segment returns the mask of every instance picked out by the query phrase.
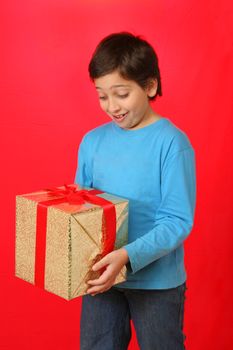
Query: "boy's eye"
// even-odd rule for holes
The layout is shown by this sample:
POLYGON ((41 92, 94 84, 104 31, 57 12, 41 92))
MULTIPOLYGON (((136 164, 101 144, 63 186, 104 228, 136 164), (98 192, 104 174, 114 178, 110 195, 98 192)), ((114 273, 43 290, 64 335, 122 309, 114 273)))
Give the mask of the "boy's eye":
POLYGON ((124 94, 126 95, 119 95, 120 98, 124 98, 128 97, 128 94, 124 94))
MULTIPOLYGON (((124 94, 126 95, 118 95, 119 98, 124 98, 128 97, 129 94, 124 94)), ((107 98, 103 96, 99 96, 99 99, 104 100, 107 98)))

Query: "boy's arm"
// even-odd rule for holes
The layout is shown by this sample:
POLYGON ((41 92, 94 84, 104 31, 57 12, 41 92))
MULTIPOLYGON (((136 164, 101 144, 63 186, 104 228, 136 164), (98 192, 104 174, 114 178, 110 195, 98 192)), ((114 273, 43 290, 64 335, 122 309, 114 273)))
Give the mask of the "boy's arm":
POLYGON ((82 187, 92 187, 92 182, 91 167, 87 144, 86 137, 84 136, 79 146, 78 153, 78 157, 77 168, 75 176, 74 183, 76 183, 82 187))
POLYGON ((161 203, 156 212, 155 219, 155 224, 152 230, 141 237, 123 247, 127 251, 132 272, 134 273, 175 249, 183 242, 191 231, 193 226, 196 201, 196 183, 195 160, 194 148, 190 147, 177 152, 168 158, 162 170, 161 179, 161 191, 162 198, 161 203))

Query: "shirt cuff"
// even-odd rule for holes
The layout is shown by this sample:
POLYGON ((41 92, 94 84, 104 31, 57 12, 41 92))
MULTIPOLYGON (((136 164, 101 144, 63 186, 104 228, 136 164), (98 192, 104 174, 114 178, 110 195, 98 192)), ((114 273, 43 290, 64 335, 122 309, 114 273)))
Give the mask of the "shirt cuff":
POLYGON ((133 274, 137 272, 140 268, 137 268, 135 263, 134 261, 135 251, 134 242, 133 242, 121 247, 124 248, 126 250, 128 255, 129 261, 126 265, 126 266, 129 271, 129 272, 133 274))

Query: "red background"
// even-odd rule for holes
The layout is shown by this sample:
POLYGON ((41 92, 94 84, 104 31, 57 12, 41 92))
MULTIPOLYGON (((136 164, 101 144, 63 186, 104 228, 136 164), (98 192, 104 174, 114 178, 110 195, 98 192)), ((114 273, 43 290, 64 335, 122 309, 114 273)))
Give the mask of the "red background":
MULTIPOLYGON (((188 274, 185 315, 186 346, 188 350, 232 349, 232 295, 233 291, 232 274, 232 170, 233 166, 232 147, 232 80, 233 76, 232 53, 233 21, 231 1, 167 0, 120 0, 96 1, 50 0, 26 1, 8 0, 1 2, 0 16, 1 36, 0 88, 1 128, 0 142, 1 150, 1 232, 0 255, 0 316, 2 320, 0 330, 0 349, 15 349, 74 350, 79 348, 79 329, 81 298, 68 302, 52 294, 14 277, 15 211, 15 195, 74 181, 77 163, 77 149, 85 132, 109 120, 99 107, 95 90, 89 79, 87 67, 92 53, 100 39, 112 32, 127 30, 141 35, 152 44, 158 53, 162 79, 163 96, 153 104, 154 110, 170 119, 187 133, 196 152, 197 172, 197 203, 194 229, 185 243, 185 260, 188 274)), ((139 349, 134 331, 129 350, 139 349)))

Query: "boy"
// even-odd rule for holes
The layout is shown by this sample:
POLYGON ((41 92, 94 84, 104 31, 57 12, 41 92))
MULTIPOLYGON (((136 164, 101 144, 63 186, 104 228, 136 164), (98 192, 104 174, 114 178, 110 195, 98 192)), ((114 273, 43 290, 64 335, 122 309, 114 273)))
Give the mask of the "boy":
POLYGON ((84 136, 79 148, 78 165, 75 182, 84 187, 91 187, 129 199, 129 239, 127 245, 110 253, 93 266, 93 270, 98 270, 105 266, 106 270, 98 279, 88 281, 88 294, 82 298, 81 330, 81 350, 126 350, 131 337, 130 320, 134 323, 140 350, 183 350, 185 336, 183 332, 184 303, 186 286, 186 274, 183 258, 183 242, 191 231, 193 225, 196 196, 195 165, 195 157, 193 148, 186 134, 177 127, 168 119, 154 112, 150 104, 158 95, 162 96, 160 73, 157 56, 150 44, 139 37, 127 32, 110 34, 100 42, 93 55, 89 67, 90 76, 98 93, 101 107, 113 120, 90 131, 84 136), (127 280, 113 286, 115 278, 125 264, 127 268, 127 280))

